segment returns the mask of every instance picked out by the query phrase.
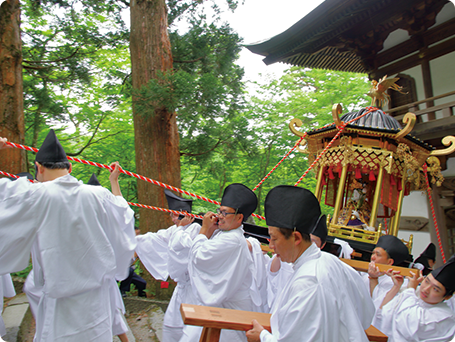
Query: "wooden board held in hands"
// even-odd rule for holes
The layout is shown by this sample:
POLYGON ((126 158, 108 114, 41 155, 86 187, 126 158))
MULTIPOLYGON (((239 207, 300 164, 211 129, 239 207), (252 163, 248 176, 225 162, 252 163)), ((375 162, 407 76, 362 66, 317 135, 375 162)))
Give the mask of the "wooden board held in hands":
MULTIPOLYGON (((271 333, 270 320, 271 314, 228 309, 187 304, 181 304, 180 310, 184 324, 199 326, 205 327, 201 335, 200 342, 218 342, 220 337, 221 329, 227 329, 245 331, 253 329, 252 320, 255 319, 267 330, 271 333)), ((387 336, 371 325, 365 332, 370 341, 381 342, 387 342, 387 336)))
MULTIPOLYGON (((391 268, 392 268, 397 271, 400 271, 400 274, 404 276, 412 277, 412 276, 410 272, 416 273, 414 274, 419 274, 419 270, 417 269, 407 268, 403 267, 386 265, 382 264, 376 264, 380 271, 385 273, 387 271, 391 268)), ((340 258, 340 260, 341 260, 352 267, 358 271, 364 272, 368 272, 368 270, 369 262, 363 261, 355 260, 340 258)))

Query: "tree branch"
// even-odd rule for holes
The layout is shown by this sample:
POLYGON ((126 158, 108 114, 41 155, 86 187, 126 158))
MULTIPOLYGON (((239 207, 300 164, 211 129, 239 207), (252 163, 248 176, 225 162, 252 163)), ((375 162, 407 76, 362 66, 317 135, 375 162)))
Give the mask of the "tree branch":
POLYGON ((122 82, 122 85, 124 85, 129 77, 130 77, 132 73, 131 72, 127 74, 124 78, 122 82))
POLYGON ((123 0, 119 0, 119 1, 128 7, 130 7, 130 3, 127 1, 123 0))
POLYGON ((103 140, 116 135, 126 132, 128 130, 122 130, 112 134, 109 134, 95 141, 87 143, 79 152, 75 153, 67 153, 68 156, 70 156, 74 157, 81 154, 83 151, 84 150, 91 145, 95 144, 103 140))
POLYGON ((80 48, 76 48, 72 54, 66 57, 63 57, 55 60, 47 61, 35 61, 23 60, 23 62, 30 64, 34 64, 32 63, 38 64, 51 63, 55 63, 63 61, 71 58, 78 52, 80 48))
POLYGON ((91 145, 92 141, 94 138, 102 122, 107 115, 107 112, 106 114, 102 116, 97 125, 91 137, 85 146, 78 152, 74 154, 71 154, 71 156, 75 156, 81 154, 87 147, 91 145))
POLYGON ((26 69, 37 70, 48 69, 52 67, 50 66, 38 67, 34 67, 26 65, 22 65, 23 68, 26 69))
POLYGON ((193 157, 203 155, 213 151, 214 150, 224 141, 220 140, 218 140, 218 142, 210 149, 204 152, 194 154, 190 153, 180 152, 180 156, 184 156, 182 155, 193 157))

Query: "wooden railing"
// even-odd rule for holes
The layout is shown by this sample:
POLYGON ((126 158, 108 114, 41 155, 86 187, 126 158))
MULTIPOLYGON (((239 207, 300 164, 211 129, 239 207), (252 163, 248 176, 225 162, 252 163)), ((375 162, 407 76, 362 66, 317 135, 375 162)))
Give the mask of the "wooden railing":
POLYGON ((455 105, 455 101, 440 105, 436 106, 432 106, 421 110, 417 110, 419 104, 427 103, 431 103, 433 101, 450 96, 455 95, 455 91, 454 91, 436 96, 397 107, 384 111, 392 116, 399 121, 403 119, 405 114, 395 116, 393 113, 406 109, 408 111, 412 112, 418 116, 442 110, 442 116, 445 117, 454 115, 453 108, 455 105))
POLYGON ((434 138, 441 138, 455 129, 455 101, 445 102, 447 103, 432 106, 421 110, 417 110, 419 104, 427 103, 434 103, 434 100, 446 98, 455 95, 455 91, 446 93, 419 101, 414 102, 398 107, 387 110, 384 112, 388 113, 401 123, 405 114, 397 115, 395 117, 394 113, 399 111, 406 110, 417 115, 417 122, 411 134, 425 141, 434 138))

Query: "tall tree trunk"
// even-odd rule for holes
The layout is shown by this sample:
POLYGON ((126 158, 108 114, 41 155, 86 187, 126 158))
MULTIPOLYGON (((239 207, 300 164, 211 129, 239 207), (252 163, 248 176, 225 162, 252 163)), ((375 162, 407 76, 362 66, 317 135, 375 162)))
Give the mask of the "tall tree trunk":
MULTIPOLYGON (((139 100, 137 93, 133 93, 133 112, 135 136, 136 168, 138 173, 148 177, 177 187, 181 187, 180 166, 179 139, 175 113, 170 112, 166 109, 155 105, 149 113, 139 112, 138 106, 139 100)), ((165 0, 131 0, 130 5, 131 20, 130 49, 132 68, 132 79, 133 89, 137 91, 146 86, 149 80, 158 78, 157 73, 171 71, 173 62, 170 42, 168 34, 167 11, 165 0)), ((137 190, 139 203, 163 207, 167 207, 167 202, 162 188, 138 179, 137 190)), ((169 216, 161 212, 145 209, 140 210, 140 227, 142 233, 166 228, 172 224, 169 216)), ((159 287, 155 284, 156 296, 161 297, 159 287)))
MULTIPOLYGON (((23 103, 22 64, 22 55, 20 31, 20 9, 19 0, 8 0, 0 6, 0 115, 0 137, 5 137, 10 141, 17 143, 24 143, 24 120, 23 103)), ((3 151, 0 160, 0 170, 9 172, 15 174, 26 170, 26 164, 25 151, 17 149, 8 149, 3 151)))

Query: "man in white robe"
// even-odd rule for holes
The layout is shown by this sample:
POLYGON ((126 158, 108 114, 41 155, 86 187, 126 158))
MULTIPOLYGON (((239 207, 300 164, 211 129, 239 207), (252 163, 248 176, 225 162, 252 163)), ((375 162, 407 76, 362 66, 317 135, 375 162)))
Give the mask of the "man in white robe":
MULTIPOLYGON (((165 281, 169 278, 168 265, 168 247, 170 239, 175 232, 181 230, 183 227, 180 222, 184 217, 174 213, 169 213, 174 224, 166 229, 161 229, 156 232, 150 232, 136 237, 137 243, 136 252, 141 261, 152 276, 156 279, 165 281)), ((166 188, 164 191, 168 204, 170 210, 191 212, 192 200, 179 197, 174 194, 166 188)))
MULTIPOLYGON (((135 247, 134 224, 134 214, 122 196, 115 196, 105 188, 87 186, 70 175, 71 165, 67 160, 66 155, 54 133, 51 129, 36 156, 37 183, 33 184, 22 178, 14 182, 0 180, 0 264, 0 274, 19 271, 28 266, 32 246, 36 247, 36 257, 33 261, 40 267, 40 274, 35 274, 36 286, 43 288, 43 294, 37 306, 35 341, 71 342, 76 341, 112 341, 112 312, 109 296, 109 284, 113 278, 124 278, 135 247)), ((5 138, 0 138, 0 150, 7 147, 5 138)))
MULTIPOLYGON (((294 272, 294 270, 291 263, 282 262, 280 257, 274 254, 267 267, 267 284, 269 309, 271 309, 278 293, 280 293, 289 282, 294 272)), ((326 216, 322 215, 319 220, 310 236, 311 241, 320 249, 323 249, 327 242, 327 231, 326 216)))
POLYGON ((191 304, 197 304, 197 300, 192 290, 188 268, 189 254, 194 238, 198 235, 201 227, 198 223, 192 223, 193 219, 186 217, 181 220, 181 229, 176 231, 171 237, 169 241, 168 258, 168 269, 169 275, 177 284, 172 296, 165 315, 163 323, 163 341, 175 342, 179 341, 183 334, 184 325, 180 311, 180 306, 182 303, 191 304))
POLYGON ((277 297, 271 311, 271 334, 253 319, 253 328, 246 333, 248 341, 324 341, 328 342, 341 341, 369 341, 364 330, 369 327, 374 314, 374 306, 356 271, 331 254, 323 252, 311 241, 310 236, 321 215, 319 203, 314 195, 306 189, 290 186, 279 186, 272 189, 268 194, 265 201, 265 214, 270 236, 270 246, 283 261, 293 263, 294 273, 289 282, 277 297))
MULTIPOLYGON (((137 245, 136 252, 146 268, 155 279, 166 281, 169 275, 177 284, 165 313, 163 324, 163 341, 172 342, 178 342, 182 335, 183 323, 180 312, 180 304, 189 302, 188 297, 192 289, 188 287, 189 279, 187 264, 189 251, 193 238, 199 233, 200 225, 188 216, 181 216, 177 214, 171 213, 171 217, 174 223, 174 225, 166 229, 162 229, 157 232, 150 232, 146 234, 137 236, 137 245)), ((192 213, 192 200, 181 198, 168 190, 164 190, 168 204, 169 209, 177 211, 192 213)))
MULTIPOLYGON (((253 213, 257 206, 257 197, 251 190, 242 184, 234 183, 225 188, 218 214, 208 211, 204 217, 202 227, 197 237, 193 241, 189 256, 188 268, 193 290, 200 305, 250 311, 255 311, 262 304, 260 294, 251 290, 255 272, 252 257, 244 237, 243 222, 253 213), (212 237, 215 230, 219 230, 217 234, 212 237)), ((221 342, 246 341, 245 332, 230 330, 222 330, 220 338, 221 342)), ((185 326, 181 341, 199 341, 201 331, 199 327, 185 326)))
POLYGON ((414 342, 423 341, 430 342, 449 341, 455 336, 455 314, 446 303, 452 296, 455 289, 455 260, 453 259, 437 269, 432 271, 426 278, 420 277, 416 274, 410 279, 408 287, 405 291, 399 292, 403 282, 403 277, 396 271, 387 272, 394 284, 392 288, 386 295, 374 319, 374 325, 389 337, 389 342, 414 342), (422 281, 420 287, 416 290, 417 286, 422 281))
MULTIPOLYGON (((384 273, 380 272, 376 264, 393 265, 399 265, 409 256, 409 252, 405 244, 397 237, 390 235, 385 235, 380 237, 372 253, 368 272, 361 274, 363 280, 366 287, 369 291, 376 309, 377 310, 381 304, 387 292, 392 288, 393 284, 392 280, 384 273)), ((407 281, 406 279, 403 289, 407 288, 407 281)))

